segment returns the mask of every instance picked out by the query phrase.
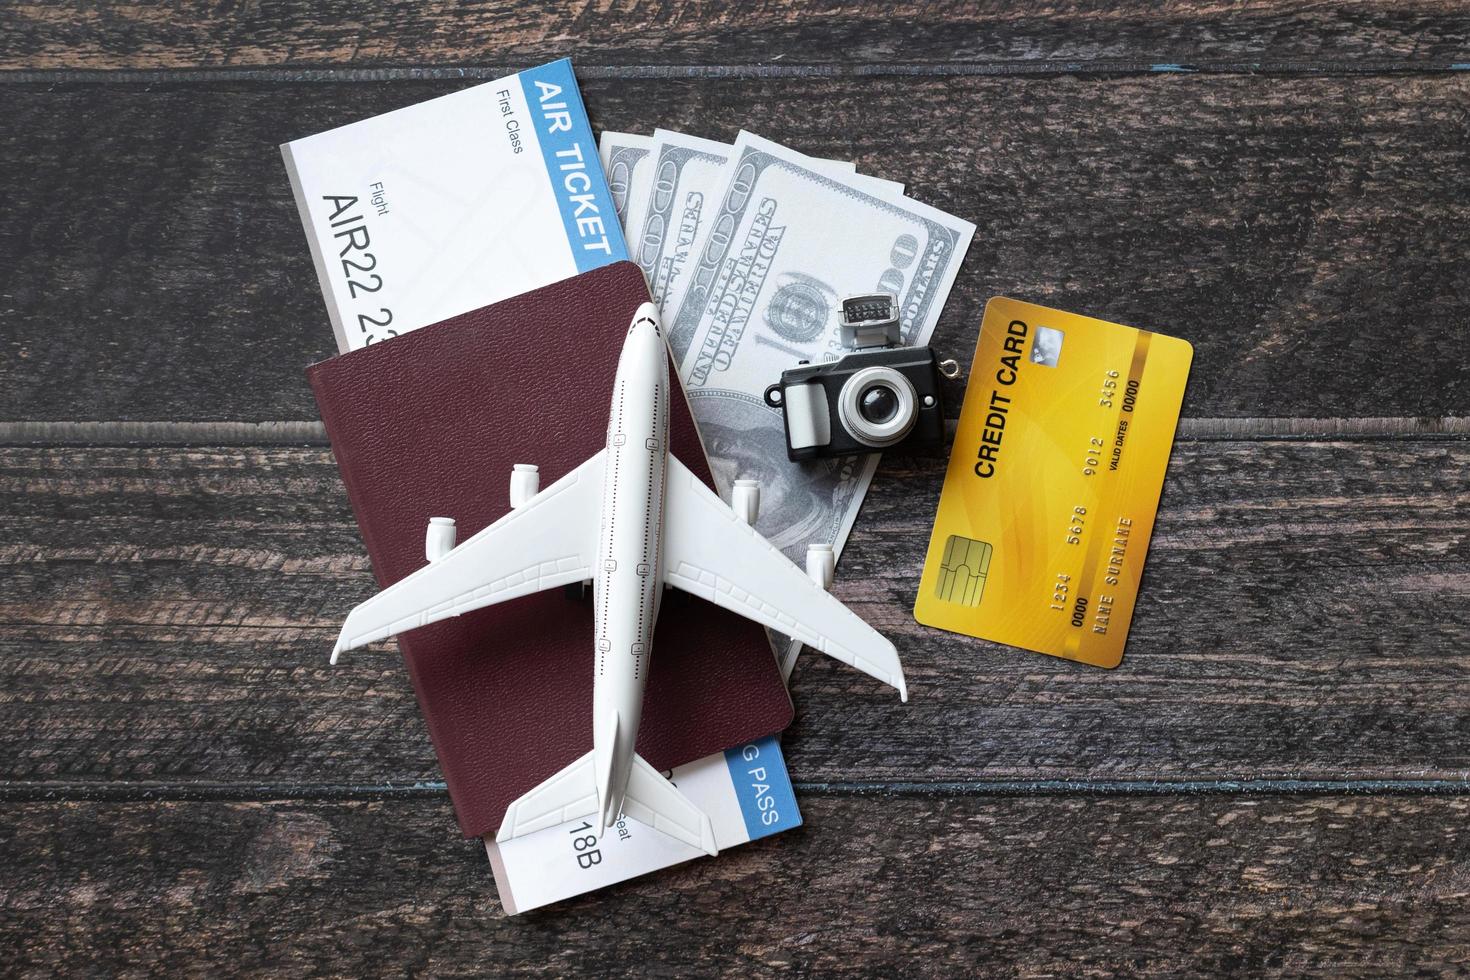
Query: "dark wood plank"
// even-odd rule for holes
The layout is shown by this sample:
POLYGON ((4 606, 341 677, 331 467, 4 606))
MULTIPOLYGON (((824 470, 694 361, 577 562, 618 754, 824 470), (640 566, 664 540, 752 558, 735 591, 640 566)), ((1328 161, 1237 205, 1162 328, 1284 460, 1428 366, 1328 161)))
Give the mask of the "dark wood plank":
MULTIPOLYGON (((977 222, 979 230, 937 334, 938 345, 967 363, 985 300, 1001 292, 1179 334, 1196 344, 1196 362, 1185 412, 1191 416, 1456 416, 1470 414, 1470 376, 1459 368, 1470 287, 1470 199, 1461 192, 1470 157, 1462 126, 1470 74, 1462 76, 1274 80, 1163 77, 1119 80, 882 77, 730 80, 591 80, 586 99, 601 126, 646 130, 662 125, 728 138, 745 125, 815 153, 853 158, 868 172, 908 181, 915 196, 977 222)), ((462 87, 462 81, 383 84, 208 84, 8 86, 6 127, 0 133, 0 183, 9 189, 9 218, 0 225, 0 268, 6 269, 5 301, 0 311, 0 419, 306 420, 317 416, 301 369, 332 352, 332 340, 275 143, 462 87)))
POLYGON ((447 801, 110 804, 72 802, 0 807, 0 943, 12 972, 386 974, 686 975, 850 972, 865 975, 1257 974, 1264 970, 1319 976, 1458 973, 1470 966, 1470 920, 1463 869, 1470 856, 1467 799, 1379 797, 911 799, 806 797, 802 829, 519 918, 501 915, 482 849, 455 840, 447 801))
POLYGON ((558 5, 499 0, 470 7, 446 2, 294 2, 224 7, 196 0, 171 5, 166 11, 136 1, 99 7, 83 3, 10 5, 0 20, 0 64, 7 68, 186 68, 200 66, 249 66, 530 64, 569 54, 585 65, 723 65, 753 63, 834 65, 949 62, 1120 61, 1184 63, 1377 59, 1430 63, 1463 60, 1468 30, 1462 9, 1449 0, 1421 0, 1412 4, 1327 2, 1303 5, 1259 0, 1229 6, 1186 0, 1118 5, 1095 0, 1062 0, 1038 8, 992 1, 978 3, 791 2, 724 6, 677 0, 652 4, 558 5))
MULTIPOLYGON (((1470 637, 1470 494, 1464 482, 1470 441, 1396 442, 1183 442, 1176 447, 1128 652, 1121 669, 1107 672, 922 628, 909 616, 943 468, 939 462, 886 462, 856 529, 834 591, 901 646, 913 698, 903 706, 860 674, 810 655, 797 668, 798 719, 787 740, 791 772, 803 781, 1126 780, 1464 778, 1470 770, 1464 655, 1470 637)), ((8 585, 0 601, 0 778, 29 786, 124 781, 376 785, 441 779, 393 646, 372 647, 330 671, 325 657, 346 610, 372 592, 368 564, 327 449, 10 449, 0 452, 0 557, 8 585)))

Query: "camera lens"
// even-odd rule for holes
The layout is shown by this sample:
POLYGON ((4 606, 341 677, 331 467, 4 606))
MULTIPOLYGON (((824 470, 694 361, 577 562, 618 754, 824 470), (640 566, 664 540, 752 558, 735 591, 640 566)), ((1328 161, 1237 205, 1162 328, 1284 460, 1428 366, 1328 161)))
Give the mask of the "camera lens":
POLYGON ((891 367, 874 365, 857 370, 844 384, 837 398, 838 414, 843 428, 852 439, 865 446, 880 450, 902 441, 913 428, 919 411, 917 394, 912 384, 903 374, 891 367))
POLYGON ((859 410, 862 416, 867 422, 877 425, 889 421, 897 413, 899 406, 899 397, 890 385, 878 384, 865 390, 859 398, 859 410))

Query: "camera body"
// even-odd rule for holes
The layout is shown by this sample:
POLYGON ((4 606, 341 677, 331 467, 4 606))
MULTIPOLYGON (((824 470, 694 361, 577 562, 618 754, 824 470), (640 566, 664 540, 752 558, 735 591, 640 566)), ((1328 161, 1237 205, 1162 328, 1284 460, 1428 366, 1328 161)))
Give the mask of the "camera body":
POLYGON ((923 452, 943 448, 944 428, 939 366, 931 348, 889 347, 851 352, 832 362, 813 365, 805 362, 782 373, 780 382, 765 391, 766 404, 783 409, 788 456, 793 461, 885 451, 923 452))

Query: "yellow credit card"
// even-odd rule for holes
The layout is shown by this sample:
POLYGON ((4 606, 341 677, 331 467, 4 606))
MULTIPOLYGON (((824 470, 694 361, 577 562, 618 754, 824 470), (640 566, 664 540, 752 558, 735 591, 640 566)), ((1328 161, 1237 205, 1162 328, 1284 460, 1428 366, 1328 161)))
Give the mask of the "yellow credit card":
POLYGON ((987 305, 915 606, 915 619, 926 625, 1104 667, 1121 662, 1193 353, 1191 344, 1179 339, 998 296, 987 305))

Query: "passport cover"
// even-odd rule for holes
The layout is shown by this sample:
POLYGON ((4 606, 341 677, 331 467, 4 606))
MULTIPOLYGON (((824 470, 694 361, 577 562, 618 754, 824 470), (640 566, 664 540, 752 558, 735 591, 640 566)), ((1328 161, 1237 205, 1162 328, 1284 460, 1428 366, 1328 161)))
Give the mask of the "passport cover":
MULTIPOLYGON (((649 295, 643 273, 624 260, 314 365, 307 372, 380 587, 389 586, 424 565, 424 532, 429 516, 455 517, 461 542, 509 511, 508 481, 514 463, 539 463, 542 487, 549 486, 604 446, 611 388, 629 319, 649 295)), ((397 637, 466 838, 495 832, 509 803, 591 749, 593 607, 590 596, 575 600, 556 588, 407 632, 397 637)), ((663 771, 778 731, 789 725, 794 713, 763 628, 695 597, 671 590, 661 605, 637 751, 663 771)), ((670 450, 708 485, 714 484, 686 399, 671 398, 670 450)))

